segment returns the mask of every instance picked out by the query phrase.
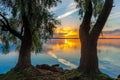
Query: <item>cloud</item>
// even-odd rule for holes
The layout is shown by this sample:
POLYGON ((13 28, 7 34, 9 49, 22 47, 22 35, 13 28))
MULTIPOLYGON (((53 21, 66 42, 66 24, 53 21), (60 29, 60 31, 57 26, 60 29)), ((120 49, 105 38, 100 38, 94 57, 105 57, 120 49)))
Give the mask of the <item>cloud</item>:
POLYGON ((17 52, 18 53, 17 51, 11 51, 5 55, 4 53, 0 53, 0 57, 3 59, 13 58, 14 57, 18 56, 17 52))
POLYGON ((118 13, 111 14, 109 17, 109 19, 114 19, 120 17, 120 12, 116 12, 118 13))
MULTIPOLYGON (((67 9, 71 11, 65 12, 64 14, 63 14, 57 17, 57 19, 62 19, 80 10, 74 6, 76 6, 76 3, 75 2, 71 2, 68 6, 67 9), (73 10, 71 10, 71 9, 72 9, 73 10)), ((118 13, 114 13, 109 16, 109 20, 114 19, 120 17, 120 12, 116 12, 118 13)), ((57 9, 53 9, 53 11, 55 10, 57 9)))
POLYGON ((104 31, 103 30, 103 34, 116 35, 120 35, 120 29, 114 29, 116 30, 104 31))
POLYGON ((50 52, 48 52, 49 55, 54 58, 57 59, 57 56, 54 54, 50 52))
POLYGON ((78 11, 80 9, 76 9, 69 11, 57 17, 57 19, 61 19, 66 17, 78 11))
POLYGON ((76 7, 77 3, 73 2, 71 2, 68 6, 68 8, 69 10, 77 8, 76 7))
POLYGON ((49 55, 54 58, 58 60, 57 61, 65 65, 70 67, 71 68, 77 68, 77 66, 76 65, 72 63, 67 60, 60 58, 59 58, 54 54, 50 52, 48 52, 49 55))
POLYGON ((58 59, 59 62, 67 66, 70 66, 72 68, 77 68, 77 66, 70 62, 64 59, 58 59))
POLYGON ((51 12, 58 10, 58 7, 54 7, 48 10, 50 11, 51 12))

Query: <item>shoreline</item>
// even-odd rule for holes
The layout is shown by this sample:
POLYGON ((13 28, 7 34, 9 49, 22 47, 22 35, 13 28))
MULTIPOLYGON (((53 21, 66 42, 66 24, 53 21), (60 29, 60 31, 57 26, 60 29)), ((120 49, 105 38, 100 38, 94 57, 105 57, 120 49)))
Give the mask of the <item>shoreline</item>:
POLYGON ((5 74, 0 74, 0 80, 2 77, 2 80, 19 80, 17 79, 24 80, 35 80, 39 79, 44 80, 79 80, 77 79, 84 80, 88 80, 88 78, 93 78, 97 80, 120 80, 120 79, 118 79, 112 78, 107 75, 103 73, 98 74, 94 74, 97 76, 87 75, 81 74, 81 73, 76 70, 78 69, 74 69, 70 70, 64 69, 61 67, 59 67, 59 64, 55 64, 50 66, 47 64, 44 64, 40 65, 36 65, 34 69, 32 68, 28 68, 22 71, 18 72, 16 72, 12 69, 5 74))

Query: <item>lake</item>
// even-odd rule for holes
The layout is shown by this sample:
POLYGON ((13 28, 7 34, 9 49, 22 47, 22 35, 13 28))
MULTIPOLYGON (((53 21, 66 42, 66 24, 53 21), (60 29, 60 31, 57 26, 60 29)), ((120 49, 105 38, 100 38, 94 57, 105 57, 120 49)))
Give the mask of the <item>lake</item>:
MULTIPOLYGON (((48 41, 43 45, 43 48, 41 52, 42 53, 36 54, 32 53, 32 63, 33 65, 40 64, 47 64, 51 65, 54 64, 58 64, 65 69, 70 69, 77 68, 78 64, 79 66, 80 53, 81 43, 80 45, 79 39, 52 39, 48 41)), ((99 65, 101 71, 111 76, 112 77, 116 78, 120 72, 120 39, 100 39, 98 42, 98 49, 99 65)), ((3 73, 5 73, 15 66, 15 65, 17 62, 18 56, 18 52, 14 50, 14 46, 8 54, 6 54, 0 53, 0 74, 3 73)))

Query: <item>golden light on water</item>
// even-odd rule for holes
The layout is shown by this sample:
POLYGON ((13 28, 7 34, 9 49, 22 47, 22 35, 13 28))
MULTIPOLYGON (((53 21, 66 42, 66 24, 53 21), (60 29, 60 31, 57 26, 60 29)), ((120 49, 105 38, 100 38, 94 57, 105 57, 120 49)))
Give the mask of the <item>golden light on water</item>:
POLYGON ((66 51, 70 51, 76 49, 74 48, 79 48, 80 46, 79 42, 80 43, 78 40, 77 40, 64 39, 58 40, 57 43, 59 43, 59 41, 63 42, 59 44, 57 44, 51 47, 54 49, 56 49, 66 51))
POLYGON ((69 43, 68 42, 66 38, 65 40, 65 44, 69 43))
MULTIPOLYGON (((75 38, 79 38, 78 35, 79 37, 79 32, 75 29, 73 29, 69 27, 64 27, 56 29, 55 34, 56 35, 57 34, 61 34, 56 37, 61 39, 56 39, 52 40, 54 44, 50 45, 48 50, 51 50, 53 52, 61 51, 65 52, 69 52, 69 53, 73 51, 73 52, 77 49, 79 49, 80 51, 81 45, 80 40, 79 39, 75 39, 75 38)), ((106 46, 110 44, 112 45, 114 45, 110 43, 114 43, 116 46, 119 42, 120 44, 120 42, 116 41, 117 40, 107 39, 99 39, 98 44, 101 45, 106 45, 106 46)), ((119 36, 108 35, 104 34, 105 35, 101 35, 100 38, 119 38, 119 36)), ((98 48, 100 47, 99 45, 98 48)))
POLYGON ((68 53, 73 52, 77 49, 79 50, 80 46, 81 46, 80 43, 79 39, 54 39, 48 42, 48 43, 52 43, 49 45, 44 46, 47 48, 48 48, 46 53, 50 51, 54 53, 60 52, 61 51, 66 52, 70 52, 68 53), (51 41, 52 41, 53 42, 51 42, 51 41))

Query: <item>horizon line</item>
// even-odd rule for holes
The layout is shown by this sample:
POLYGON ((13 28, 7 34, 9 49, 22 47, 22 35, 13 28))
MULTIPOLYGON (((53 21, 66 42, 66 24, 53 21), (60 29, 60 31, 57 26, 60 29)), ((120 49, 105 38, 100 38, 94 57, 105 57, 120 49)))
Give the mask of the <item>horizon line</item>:
MULTIPOLYGON (((53 39, 81 39, 79 38, 50 38, 53 39)), ((120 38, 97 38, 100 39, 120 39, 120 38)))

